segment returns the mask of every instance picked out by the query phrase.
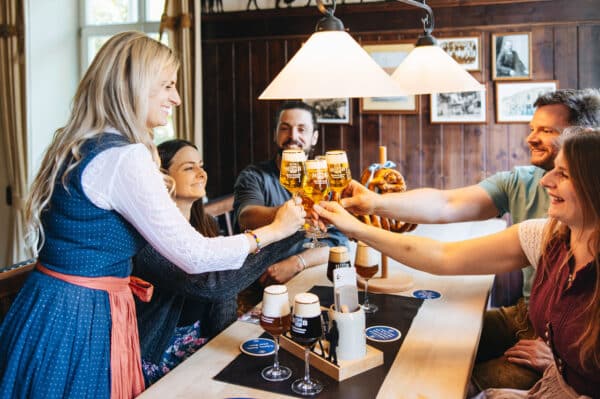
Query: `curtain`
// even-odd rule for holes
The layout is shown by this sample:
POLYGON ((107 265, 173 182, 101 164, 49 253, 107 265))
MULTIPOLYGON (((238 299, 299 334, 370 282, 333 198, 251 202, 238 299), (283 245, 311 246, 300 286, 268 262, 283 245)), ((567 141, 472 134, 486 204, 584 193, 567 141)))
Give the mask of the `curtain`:
POLYGON ((6 200, 10 206, 8 221, 8 249, 5 264, 11 264, 31 257, 25 246, 24 237, 25 230, 23 209, 27 188, 27 148, 25 102, 24 6, 24 0, 2 0, 0 7, 0 120, 1 137, 3 141, 1 158, 7 174, 9 185, 6 189, 6 200))
POLYGON ((194 0, 165 0, 165 7, 160 26, 160 32, 161 38, 164 31, 168 31, 169 46, 175 50, 181 59, 181 66, 179 72, 178 81, 179 91, 181 98, 181 106, 175 108, 173 115, 174 127, 177 137, 193 142, 195 137, 194 104, 194 77, 194 59, 195 53, 193 21, 194 11, 194 0))

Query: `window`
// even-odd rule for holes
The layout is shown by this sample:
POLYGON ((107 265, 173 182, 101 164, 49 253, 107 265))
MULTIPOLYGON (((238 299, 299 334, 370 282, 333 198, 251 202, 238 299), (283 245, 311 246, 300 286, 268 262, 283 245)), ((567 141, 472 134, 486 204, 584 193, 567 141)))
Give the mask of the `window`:
MULTIPOLYGON (((125 31, 134 30, 141 31, 158 40, 158 34, 161 16, 163 12, 165 0, 84 0, 81 12, 81 56, 80 63, 82 76, 101 46, 113 35, 125 31)), ((156 144, 175 137, 171 116, 168 125, 154 129, 155 140, 156 144)), ((168 35, 163 34, 162 42, 168 45, 168 35)))

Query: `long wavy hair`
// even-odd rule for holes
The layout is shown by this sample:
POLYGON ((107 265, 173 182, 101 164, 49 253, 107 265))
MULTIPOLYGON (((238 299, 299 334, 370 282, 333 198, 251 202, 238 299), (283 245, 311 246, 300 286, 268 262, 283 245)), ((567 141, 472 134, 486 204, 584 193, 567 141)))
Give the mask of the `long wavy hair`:
MULTIPOLYGON (((176 190, 175 181, 169 175, 168 170, 172 163, 173 158, 182 148, 191 147, 197 150, 197 147, 192 143, 186 140, 180 139, 174 139, 163 142, 157 147, 162 167, 163 174, 168 177, 168 185, 172 196, 176 198, 176 190)), ((215 237, 219 235, 218 227, 214 219, 204 211, 203 198, 200 198, 192 204, 190 219, 190 223, 198 232, 207 237, 215 237)))
MULTIPOLYGON (((587 244, 589 250, 594 256, 594 264, 596 279, 593 284, 594 288, 588 302, 581 311, 587 318, 584 332, 573 345, 579 348, 579 358, 583 368, 600 368, 600 175, 596 172, 596 168, 600 162, 600 128, 571 127, 566 129, 561 139, 562 143, 561 150, 568 166, 570 177, 578 197, 582 205, 583 220, 593 224, 595 228, 587 244)), ((568 239, 571 230, 567 226, 552 218, 549 222, 549 227, 546 231, 543 248, 547 248, 551 241, 555 239, 568 239)), ((573 254, 569 253, 561 267, 565 267, 573 254)), ((548 278, 548 271, 544 270, 543 278, 548 278)))
POLYGON ((53 139, 44 156, 41 167, 36 176, 26 203, 25 216, 27 224, 27 241, 37 255, 44 242, 44 231, 41 222, 41 214, 48 205, 56 183, 59 178, 65 188, 68 175, 81 160, 80 150, 83 143, 105 131, 107 127, 115 128, 131 143, 143 143, 151 152, 158 165, 158 159, 151 129, 147 128, 148 103, 151 87, 164 70, 177 71, 180 63, 178 57, 168 47, 140 32, 124 32, 111 37, 101 48, 89 67, 79 85, 73 100, 71 113, 65 126, 56 130, 53 139))

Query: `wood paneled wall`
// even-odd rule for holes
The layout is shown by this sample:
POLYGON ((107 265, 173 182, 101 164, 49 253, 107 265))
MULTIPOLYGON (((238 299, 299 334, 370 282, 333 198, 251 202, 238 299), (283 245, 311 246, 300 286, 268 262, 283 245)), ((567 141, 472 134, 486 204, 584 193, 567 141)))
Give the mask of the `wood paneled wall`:
MULTIPOLYGON (((420 112, 415 115, 360 114, 358 99, 352 100, 352 123, 348 125, 321 125, 316 154, 330 149, 341 148, 348 150, 353 175, 358 176, 365 167, 378 160, 378 146, 387 145, 389 159, 397 162, 410 188, 423 187, 454 188, 474 183, 495 172, 528 163, 529 153, 524 141, 528 131, 528 124, 498 124, 495 120, 495 90, 491 75, 491 33, 518 31, 532 31, 532 80, 558 80, 561 88, 600 87, 600 3, 596 0, 546 0, 521 3, 461 1, 432 0, 427 3, 434 9, 436 26, 435 37, 481 35, 482 67, 481 72, 473 72, 474 76, 487 87, 487 124, 430 124, 429 119, 429 96, 420 95, 420 112)), ((204 158, 209 177, 208 193, 210 197, 231 193, 237 174, 248 164, 272 157, 275 151, 273 142, 274 116, 280 101, 260 101, 256 98, 308 37, 319 17, 316 7, 246 12, 204 16, 202 38, 204 113, 204 158)), ((338 6, 336 13, 358 41, 416 40, 419 33, 421 12, 399 3, 384 2, 338 6)), ((323 74, 336 72, 323 70, 323 74)))

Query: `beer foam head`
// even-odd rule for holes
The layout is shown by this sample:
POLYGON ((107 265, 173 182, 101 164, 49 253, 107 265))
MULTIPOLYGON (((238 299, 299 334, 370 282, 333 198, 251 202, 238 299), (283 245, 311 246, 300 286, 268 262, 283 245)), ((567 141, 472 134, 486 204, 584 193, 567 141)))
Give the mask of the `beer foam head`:
POLYGON ((320 159, 317 159, 313 160, 307 160, 306 163, 306 168, 307 170, 316 169, 321 169, 326 170, 327 168, 327 164, 326 160, 320 159))
POLYGON ((306 157, 306 154, 301 150, 284 150, 282 154, 282 159, 283 159, 289 162, 304 162, 306 157))
POLYGON ((340 263, 346 262, 349 261, 348 249, 344 246, 338 246, 334 247, 330 248, 329 258, 329 262, 340 263))
POLYGON ((364 243, 359 241, 356 250, 355 265, 368 266, 378 265, 380 257, 378 252, 364 243))
POLYGON ((333 164, 346 163, 348 162, 346 152, 341 150, 337 150, 335 151, 327 151, 326 156, 327 162, 333 164))
POLYGON ((307 318, 312 317, 319 316, 321 313, 319 298, 315 295, 311 293, 300 293, 295 296, 294 303, 294 315, 307 318))
POLYGON ((272 317, 278 317, 286 315, 290 313, 289 299, 286 285, 271 285, 264 289, 263 297, 262 312, 265 316, 272 317))

